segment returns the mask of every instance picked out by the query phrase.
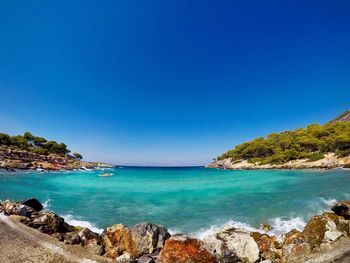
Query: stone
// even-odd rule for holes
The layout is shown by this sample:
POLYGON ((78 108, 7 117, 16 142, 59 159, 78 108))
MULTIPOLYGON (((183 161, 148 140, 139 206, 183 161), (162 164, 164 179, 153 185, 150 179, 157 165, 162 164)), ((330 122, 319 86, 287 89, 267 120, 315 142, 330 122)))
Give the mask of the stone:
POLYGON ((22 204, 30 207, 34 209, 34 210, 39 212, 40 211, 43 209, 43 205, 36 199, 34 198, 30 198, 32 199, 28 199, 22 202, 22 204))
POLYGON ((309 220, 304 229, 303 234, 304 237, 306 242, 311 245, 311 249, 313 249, 320 246, 321 242, 322 243, 332 242, 338 239, 342 234, 341 232, 337 230, 336 224, 330 219, 326 217, 320 216, 314 216, 309 220))
POLYGON ((51 235, 58 232, 58 233, 62 233, 71 232, 75 228, 65 223, 63 218, 59 216, 52 212, 46 211, 41 211, 36 214, 34 219, 30 222, 29 222, 28 226, 35 228, 36 228, 42 232, 51 235))
POLYGON ((145 255, 141 256, 141 257, 137 259, 137 263, 155 263, 154 259, 151 257, 147 255, 145 255))
POLYGON ((30 218, 33 212, 35 212, 35 210, 34 209, 30 207, 17 202, 14 202, 9 200, 5 200, 2 204, 2 209, 4 214, 9 216, 10 215, 15 215, 24 216, 30 218))
POLYGON ((215 258, 204 246, 203 242, 197 239, 191 238, 187 236, 183 235, 175 235, 167 239, 163 248, 160 255, 162 263, 206 263, 215 263, 215 258))
POLYGON ((336 224, 337 230, 341 232, 345 235, 350 236, 350 220, 345 219, 343 216, 340 216, 333 213, 327 212, 325 212, 321 215, 324 217, 326 217, 332 220, 336 224))
POLYGON ((130 230, 133 242, 137 248, 139 255, 150 254, 157 248, 163 248, 165 241, 171 236, 166 229, 147 222, 143 222, 132 227, 130 230))
POLYGON ((122 224, 116 224, 104 230, 102 234, 102 242, 104 246, 106 252, 105 256, 114 259, 118 257, 122 256, 124 252, 128 252, 132 256, 137 256, 138 252, 135 243, 133 242, 130 230, 122 224))
POLYGON ((263 223, 260 225, 260 229, 261 229, 267 232, 272 230, 274 228, 270 225, 265 223, 263 223))
POLYGON ((129 229, 122 225, 121 224, 112 226, 112 227, 106 229, 102 236, 102 239, 105 246, 108 257, 115 258, 119 256, 124 252, 128 252, 133 258, 137 258, 141 256, 146 254, 150 254, 156 251, 156 249, 160 249, 164 246, 164 242, 171 236, 166 229, 149 223, 143 222, 145 223, 138 224, 134 226, 129 229))
POLYGON ((282 251, 282 259, 286 260, 283 262, 305 262, 311 252, 311 248, 309 244, 307 243, 302 243, 300 244, 296 244, 284 245, 282 251))
POLYGON ((338 202, 331 207, 331 210, 337 215, 342 216, 347 219, 350 219, 350 201, 341 201, 339 202, 338 202))
POLYGON ((205 246, 207 250, 216 256, 217 261, 228 262, 239 260, 245 262, 256 262, 259 258, 259 249, 257 244, 254 239, 250 235, 250 233, 244 230, 233 228, 229 226, 225 226, 220 228, 217 232, 206 237, 204 239, 205 246))
POLYGON ((275 240, 267 235, 262 235, 258 241, 257 243, 260 253, 263 253, 270 250, 273 245, 274 241, 275 240))
POLYGON ((283 236, 283 244, 289 245, 292 244, 299 244, 304 242, 302 233, 299 231, 295 229, 293 229, 287 233, 283 236))

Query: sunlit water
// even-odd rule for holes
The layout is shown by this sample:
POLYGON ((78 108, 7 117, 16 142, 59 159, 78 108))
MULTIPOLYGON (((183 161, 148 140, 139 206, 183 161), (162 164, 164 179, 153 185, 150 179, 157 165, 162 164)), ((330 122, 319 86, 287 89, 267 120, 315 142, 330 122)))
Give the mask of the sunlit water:
POLYGON ((0 200, 9 199, 19 200, 34 197, 45 203, 46 207, 65 217, 70 223, 90 226, 96 231, 116 223, 122 223, 129 226, 145 221, 165 226, 173 232, 184 232, 201 237, 215 228, 224 224, 230 224, 242 227, 257 227, 263 222, 273 224, 275 233, 293 228, 301 228, 309 217, 328 209, 335 200, 350 198, 350 171, 341 170, 321 171, 291 171, 271 170, 249 171, 234 171, 199 168, 140 168, 122 167, 113 169, 89 171, 55 172, 20 172, 14 173, 0 172, 0 200), (113 173, 112 177, 99 177, 100 173, 113 173))

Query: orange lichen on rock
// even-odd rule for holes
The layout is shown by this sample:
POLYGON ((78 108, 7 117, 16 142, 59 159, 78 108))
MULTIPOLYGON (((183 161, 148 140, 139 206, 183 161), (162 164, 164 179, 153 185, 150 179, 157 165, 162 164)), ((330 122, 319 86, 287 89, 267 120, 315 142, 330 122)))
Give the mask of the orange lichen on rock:
POLYGON ((182 235, 175 235, 166 241, 161 253, 162 262, 165 263, 200 263, 204 262, 209 263, 215 262, 214 256, 209 253, 203 246, 202 242, 196 239, 190 238, 186 236, 182 235))

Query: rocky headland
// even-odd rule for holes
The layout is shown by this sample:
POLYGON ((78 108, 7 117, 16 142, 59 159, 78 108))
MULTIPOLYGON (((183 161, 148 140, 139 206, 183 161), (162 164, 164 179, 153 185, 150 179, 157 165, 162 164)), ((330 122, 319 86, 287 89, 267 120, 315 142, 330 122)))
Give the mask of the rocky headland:
POLYGON ((0 169, 11 170, 9 171, 18 170, 35 169, 52 170, 63 170, 86 169, 91 169, 100 167, 109 168, 114 167, 111 165, 106 163, 98 162, 86 162, 78 159, 73 156, 56 154, 52 153, 46 155, 34 153, 26 150, 22 150, 17 148, 12 148, 0 146, 0 169))
POLYGON ((208 168, 235 169, 233 170, 248 169, 322 169, 345 168, 350 168, 350 109, 340 115, 336 118, 323 125, 316 124, 312 124, 304 128, 269 134, 268 136, 257 138, 239 145, 214 159, 213 162, 207 165, 208 168))
POLYGON ((232 226, 224 226, 212 233, 201 239, 182 234, 170 235, 166 228, 149 223, 142 223, 129 227, 122 224, 116 224, 105 229, 102 234, 97 234, 87 228, 69 225, 63 218, 51 211, 45 210, 39 201, 34 198, 20 202, 7 200, 0 203, 0 248, 1 256, 8 262, 14 262, 26 252, 34 254, 31 260, 31 254, 26 254, 26 260, 20 262, 33 262, 33 257, 36 262, 92 262, 185 263, 203 263, 218 262, 230 263, 238 262, 251 263, 262 262, 266 263, 313 262, 348 262, 350 250, 350 201, 342 201, 335 204, 330 211, 310 218, 302 232, 294 229, 277 237, 268 234, 271 227, 265 224, 260 232, 250 232, 244 229, 233 228, 232 226), (22 249, 17 249, 16 244, 23 246, 22 249))
POLYGON ((110 168, 114 166, 109 164, 100 162, 86 162, 81 159, 83 159, 82 155, 76 152, 71 152, 64 143, 57 143, 56 141, 48 140, 42 137, 35 136, 29 132, 26 132, 22 135, 16 135, 12 136, 4 133, 0 133, 0 169, 3 169, 11 171, 16 170, 35 169, 52 170, 62 170, 85 169, 91 169, 99 167, 106 167, 110 168))

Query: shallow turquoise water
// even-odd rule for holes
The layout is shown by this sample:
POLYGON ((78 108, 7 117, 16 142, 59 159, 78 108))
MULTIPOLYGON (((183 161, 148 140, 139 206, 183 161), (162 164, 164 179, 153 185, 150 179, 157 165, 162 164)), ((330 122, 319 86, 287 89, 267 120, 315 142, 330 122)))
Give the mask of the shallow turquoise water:
POLYGON ((47 204, 49 208, 71 220, 87 221, 97 228, 104 228, 115 223, 123 223, 127 225, 148 221, 163 225, 176 232, 184 232, 200 235, 212 227, 227 223, 240 225, 242 223, 255 227, 264 222, 273 224, 276 230, 285 230, 294 227, 300 228, 305 220, 312 215, 327 209, 332 202, 350 197, 350 172, 344 170, 320 171, 291 171, 271 170, 249 171, 234 171, 198 168, 134 168, 126 167, 102 171, 98 170, 91 171, 55 172, 46 173, 40 172, 22 172, 14 173, 0 172, 0 200, 8 198, 18 200, 34 197, 47 204), (109 172, 114 173, 112 177, 99 177, 98 174, 109 172))

